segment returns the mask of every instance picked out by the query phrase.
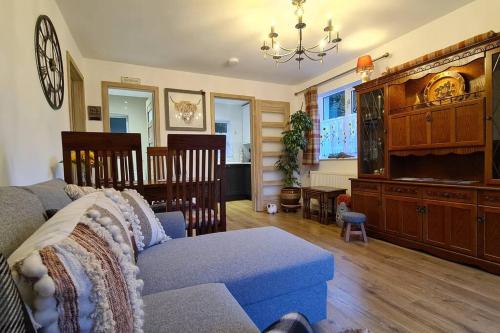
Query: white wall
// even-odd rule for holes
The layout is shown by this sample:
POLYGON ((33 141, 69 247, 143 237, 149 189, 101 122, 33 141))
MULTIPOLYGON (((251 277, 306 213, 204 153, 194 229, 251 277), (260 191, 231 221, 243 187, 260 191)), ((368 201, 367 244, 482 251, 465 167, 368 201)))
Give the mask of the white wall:
POLYGON ((229 122, 229 127, 232 152, 232 155, 227 154, 227 162, 240 162, 242 157, 241 155, 242 151, 242 143, 250 143, 250 116, 248 104, 242 107, 243 106, 232 104, 219 103, 215 102, 215 121, 225 122, 229 122))
MULTIPOLYGON (((281 101, 289 101, 291 96, 291 86, 278 84, 238 79, 164 69, 90 59, 86 59, 86 69, 85 88, 87 105, 101 105, 101 81, 110 81, 119 82, 122 76, 136 77, 141 79, 141 84, 160 87, 160 113, 161 145, 166 145, 167 139, 163 88, 171 88, 191 90, 204 90, 206 94, 206 101, 207 133, 211 133, 210 108, 210 92, 214 92, 240 95, 253 96, 259 99, 265 99, 281 101)), ((87 129, 90 131, 102 131, 102 122, 88 122, 87 129)), ((202 133, 200 132, 188 132, 192 133, 202 133)))
POLYGON ((64 102, 62 108, 56 111, 52 110, 44 97, 38 77, 34 52, 34 33, 36 20, 41 13, 50 17, 55 27, 59 40, 63 57, 64 69, 66 75, 66 50, 69 50, 80 69, 84 70, 81 54, 54 0, 0 0, 0 60, 0 185, 23 185, 46 180, 53 177, 54 172, 58 167, 58 162, 62 159, 60 131, 69 130, 69 122, 67 86, 66 82, 64 102))
POLYGON ((141 139, 143 167, 143 175, 146 180, 147 178, 147 158, 148 136, 148 132, 146 108, 146 104, 147 98, 139 97, 127 97, 115 95, 109 95, 109 114, 118 114, 128 116, 128 133, 141 133, 141 139), (123 102, 127 101, 127 103, 123 102))
MULTIPOLYGON (((500 21, 497 16, 500 11, 500 0, 477 0, 473 2, 383 45, 369 52, 372 57, 378 57, 386 52, 390 52, 390 56, 375 63, 375 68, 372 78, 380 75, 386 68, 401 64, 425 54, 448 46, 473 36, 492 30, 500 33, 500 21)), ((324 171, 337 172, 343 174, 357 174, 357 160, 329 160, 320 162, 319 170, 324 171)), ((356 66, 356 58, 346 63, 313 79, 293 87, 294 93, 356 66)), ((359 76, 355 73, 352 73, 318 87, 318 95, 358 80, 359 76)), ((291 110, 294 111, 300 108, 303 98, 302 94, 291 99, 291 110)), ((307 169, 303 174, 303 183, 308 185, 309 179, 307 169)))

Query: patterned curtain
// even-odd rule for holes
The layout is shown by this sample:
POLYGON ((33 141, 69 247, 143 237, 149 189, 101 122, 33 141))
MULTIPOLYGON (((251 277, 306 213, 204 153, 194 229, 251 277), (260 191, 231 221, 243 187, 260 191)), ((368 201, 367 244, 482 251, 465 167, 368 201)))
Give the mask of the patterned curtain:
POLYGON ((304 150, 302 165, 308 165, 315 166, 319 165, 320 145, 320 116, 318 112, 318 103, 317 88, 312 86, 304 95, 306 108, 306 113, 309 114, 312 119, 313 123, 313 129, 307 133, 307 144, 305 152, 304 150))

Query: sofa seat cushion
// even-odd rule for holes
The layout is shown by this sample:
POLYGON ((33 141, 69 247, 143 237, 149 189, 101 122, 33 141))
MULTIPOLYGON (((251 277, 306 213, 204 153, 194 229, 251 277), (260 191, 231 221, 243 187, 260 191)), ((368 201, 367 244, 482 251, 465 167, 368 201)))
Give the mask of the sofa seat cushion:
POLYGON ((152 294, 144 297, 144 309, 145 313, 144 332, 149 333, 176 332, 191 333, 211 333, 215 332, 224 333, 258 333, 259 331, 241 307, 231 295, 223 284, 203 284, 195 286, 152 294))
POLYGON ((266 227, 252 229, 224 232, 173 240, 146 250, 139 255, 138 262, 141 277, 144 281, 143 295, 206 283, 224 283, 231 293, 242 306, 313 286, 329 280, 333 277, 333 258, 332 254, 300 238, 274 227, 266 227))

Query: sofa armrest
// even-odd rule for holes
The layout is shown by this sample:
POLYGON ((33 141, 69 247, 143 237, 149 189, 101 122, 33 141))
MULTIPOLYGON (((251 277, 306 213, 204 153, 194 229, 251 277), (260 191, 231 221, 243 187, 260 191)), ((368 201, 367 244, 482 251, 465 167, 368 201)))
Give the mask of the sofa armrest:
POLYGON ((156 215, 158 218, 167 235, 172 238, 181 238, 186 237, 186 226, 184 216, 181 211, 175 211, 171 212, 156 213, 156 215))

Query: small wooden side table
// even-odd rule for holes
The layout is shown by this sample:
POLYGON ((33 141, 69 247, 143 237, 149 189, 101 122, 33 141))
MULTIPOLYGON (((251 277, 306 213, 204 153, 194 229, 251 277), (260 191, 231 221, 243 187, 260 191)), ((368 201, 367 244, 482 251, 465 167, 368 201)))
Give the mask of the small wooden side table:
POLYGON ((347 190, 345 189, 331 187, 321 186, 314 186, 312 187, 302 187, 302 193, 304 205, 303 210, 303 218, 311 219, 310 200, 314 198, 314 199, 318 200, 320 208, 319 215, 319 222, 323 224, 328 224, 329 221, 328 210, 330 202, 332 203, 332 208, 333 216, 335 216, 336 212, 335 200, 338 195, 345 194, 347 190))

